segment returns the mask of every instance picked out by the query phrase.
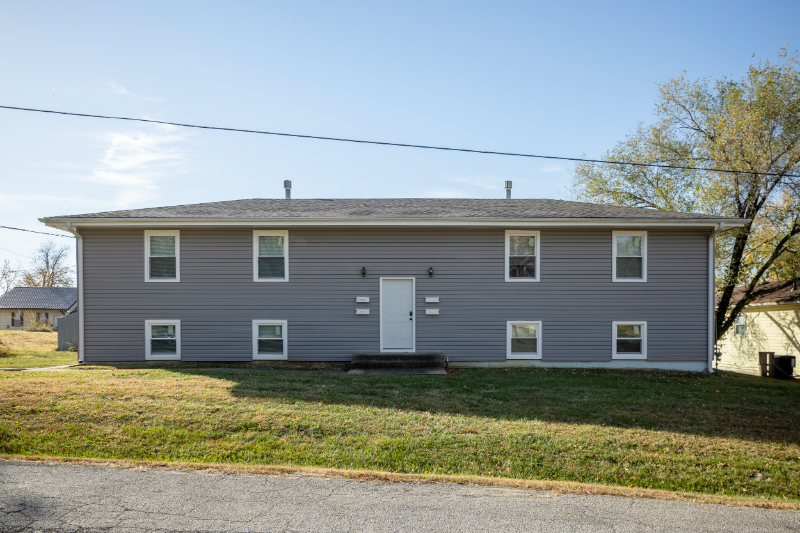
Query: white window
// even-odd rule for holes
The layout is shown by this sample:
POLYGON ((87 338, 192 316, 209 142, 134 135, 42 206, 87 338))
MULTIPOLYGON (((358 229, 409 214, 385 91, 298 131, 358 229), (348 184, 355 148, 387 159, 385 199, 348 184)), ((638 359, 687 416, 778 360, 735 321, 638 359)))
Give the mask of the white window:
POLYGON ((145 230, 145 282, 180 282, 180 230, 145 230))
POLYGON ((180 320, 145 320, 146 344, 146 360, 180 360, 181 356, 181 343, 180 320))
POLYGON ((647 231, 632 232, 612 231, 613 242, 612 255, 613 255, 612 278, 613 282, 647 282, 647 231))
POLYGON ((612 325, 613 344, 612 349, 612 359, 646 359, 647 327, 647 323, 639 321, 614 321, 612 325))
POLYGON ((540 237, 539 231, 518 231, 506 230, 505 235, 505 281, 539 281, 540 261, 539 263, 540 237))
POLYGON ((287 327, 287 321, 283 320, 252 320, 253 350, 253 360, 283 360, 287 359, 288 350, 287 327))
POLYGON ((734 337, 746 337, 746 316, 743 312, 736 317, 734 324, 734 337))
POLYGON ((264 282, 275 281, 279 282, 288 281, 289 277, 288 267, 289 261, 288 231, 253 231, 253 271, 254 281, 260 281, 264 282))
POLYGON ((542 325, 542 321, 509 321, 507 324, 507 359, 541 359, 542 325))

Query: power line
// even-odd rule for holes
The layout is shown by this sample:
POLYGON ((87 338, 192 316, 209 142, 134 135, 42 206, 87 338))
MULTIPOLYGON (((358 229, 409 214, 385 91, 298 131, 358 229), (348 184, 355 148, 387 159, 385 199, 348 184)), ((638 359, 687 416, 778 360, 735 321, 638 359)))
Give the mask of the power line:
POLYGON ((529 154, 448 147, 365 140, 265 131, 188 124, 137 118, 97 115, 18 107, 0 105, 0 108, 5 109, 83 117, 142 122, 192 128, 248 133, 287 137, 388 146, 471 153, 493 155, 595 163, 659 168, 683 170, 698 170, 737 174, 741 173, 745 174, 800 178, 800 175, 768 172, 741 171, 703 167, 695 167, 649 163, 627 162, 529 154))
POLYGON ((27 256, 24 255, 7 249, 0 247, 0 250, 4 250, 5 251, 28 259, 32 259, 31 257, 27 256))
POLYGON ((5 229, 21 231, 47 235, 68 238, 74 238, 73 236, 49 233, 30 230, 18 228, 4 226, 0 226, 0 229, 5 229))

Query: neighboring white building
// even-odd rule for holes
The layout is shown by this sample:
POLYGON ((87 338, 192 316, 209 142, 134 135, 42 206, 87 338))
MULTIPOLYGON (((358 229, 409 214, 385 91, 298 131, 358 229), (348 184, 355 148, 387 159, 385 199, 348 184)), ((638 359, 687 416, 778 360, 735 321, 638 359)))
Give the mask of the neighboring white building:
POLYGON ((13 329, 22 329, 31 323, 54 324, 55 319, 65 315, 73 308, 77 306, 77 289, 73 287, 16 287, 0 297, 0 330, 13 329))
MULTIPOLYGON (((717 343, 722 354, 719 364, 719 369, 752 373, 759 373, 759 352, 773 352, 777 355, 789 355, 800 356, 800 287, 796 284, 760 298, 744 308, 744 312, 739 315, 735 324, 717 343)), ((742 288, 737 288, 733 296, 733 303, 741 298, 742 288)), ((762 286, 781 283, 776 281, 762 286)))

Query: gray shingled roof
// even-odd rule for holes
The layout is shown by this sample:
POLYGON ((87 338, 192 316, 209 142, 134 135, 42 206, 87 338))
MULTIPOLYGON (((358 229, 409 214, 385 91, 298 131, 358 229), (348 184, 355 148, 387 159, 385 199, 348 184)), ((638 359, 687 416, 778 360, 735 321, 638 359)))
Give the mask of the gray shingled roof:
POLYGON ((18 287, 12 289, 2 296, 0 296, 0 309, 39 309, 66 310, 77 302, 77 289, 73 287, 64 288, 48 287, 18 287))
POLYGON ((742 219, 690 213, 686 213, 640 208, 614 206, 546 199, 443 199, 400 198, 388 199, 251 199, 105 212, 44 218, 45 223, 68 219, 184 219, 188 218, 275 219, 457 219, 484 218, 543 219, 642 219, 682 221, 689 220, 724 220, 740 222, 742 219))

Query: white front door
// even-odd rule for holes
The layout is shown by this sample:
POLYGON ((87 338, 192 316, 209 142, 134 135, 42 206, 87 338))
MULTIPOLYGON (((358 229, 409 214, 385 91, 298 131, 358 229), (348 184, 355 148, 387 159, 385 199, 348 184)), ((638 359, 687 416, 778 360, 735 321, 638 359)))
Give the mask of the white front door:
POLYGON ((410 351, 414 350, 414 298, 413 279, 381 279, 381 350, 410 351))

